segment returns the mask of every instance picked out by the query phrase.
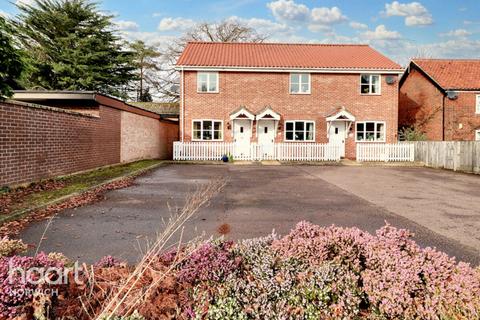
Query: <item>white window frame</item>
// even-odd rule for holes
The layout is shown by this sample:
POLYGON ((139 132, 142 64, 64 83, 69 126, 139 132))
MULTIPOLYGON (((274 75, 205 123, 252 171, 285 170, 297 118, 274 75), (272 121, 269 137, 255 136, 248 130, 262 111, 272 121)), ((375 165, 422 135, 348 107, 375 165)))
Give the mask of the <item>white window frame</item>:
POLYGON ((382 89, 382 78, 380 74, 360 74, 360 83, 359 88, 361 96, 362 95, 367 95, 365 96, 373 95, 371 96, 381 95, 382 89), (362 90, 362 76, 368 76, 369 78, 369 82, 368 84, 370 93, 363 93, 362 90), (372 77, 374 76, 378 76, 378 92, 376 93, 371 93, 373 84, 372 77))
POLYGON ((355 142, 360 143, 385 143, 386 141, 386 137, 387 131, 386 122, 384 121, 373 121, 368 120, 364 121, 357 121, 355 124, 355 142), (374 134, 375 140, 358 140, 358 134, 357 125, 360 124, 364 124, 364 131, 362 132, 366 132, 366 124, 369 123, 374 123, 374 134), (383 140, 376 140, 377 132, 377 124, 383 124, 384 128, 384 136, 383 140))
POLYGON ((223 120, 213 119, 194 119, 192 120, 192 124, 191 131, 192 141, 201 141, 205 142, 216 141, 223 141, 224 139, 224 124, 223 120), (203 133, 204 131, 203 126, 203 122, 205 121, 212 121, 212 127, 211 131, 212 135, 212 139, 210 140, 203 139, 203 133), (221 125, 221 134, 222 138, 220 139, 214 139, 214 134, 215 130, 214 129, 215 125, 213 124, 218 121, 221 125), (201 122, 201 126, 200 130, 201 134, 201 138, 199 139, 194 138, 194 123, 197 122, 201 122))
POLYGON ((475 111, 476 109, 476 114, 480 114, 480 94, 477 94, 476 97, 476 104, 475 111))
POLYGON ((219 93, 219 72, 199 72, 201 71, 197 72, 197 93, 219 93), (207 75, 207 91, 202 91, 201 89, 200 82, 199 77, 200 79, 200 75, 207 75), (210 80, 210 76, 213 74, 217 75, 216 76, 216 90, 212 91, 209 87, 210 80))
POLYGON ((315 121, 311 120, 285 120, 283 129, 284 133, 284 142, 307 142, 307 143, 311 142, 315 142, 316 134, 316 125, 315 121), (303 122, 304 124, 304 137, 306 137, 307 128, 306 124, 309 123, 313 123, 313 139, 311 140, 296 140, 295 137, 295 122, 303 122), (293 136, 293 140, 287 140, 287 123, 292 123, 294 124, 293 131, 294 135, 293 136))
POLYGON ((480 141, 480 129, 476 129, 478 130, 475 130, 475 135, 474 140, 476 141, 480 141))
POLYGON ((289 76, 289 93, 293 95, 306 95, 311 94, 311 75, 310 73, 290 73, 289 76), (294 75, 299 75, 299 92, 293 92, 292 89, 292 76, 294 75), (305 92, 301 92, 302 83, 301 80, 301 75, 305 75, 306 74, 308 77, 308 90, 305 92))

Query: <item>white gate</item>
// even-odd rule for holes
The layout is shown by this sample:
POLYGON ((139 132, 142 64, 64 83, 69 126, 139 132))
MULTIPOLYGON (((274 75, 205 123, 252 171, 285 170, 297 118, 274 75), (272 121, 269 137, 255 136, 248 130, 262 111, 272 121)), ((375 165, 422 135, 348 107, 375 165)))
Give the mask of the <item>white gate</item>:
POLYGON ((381 161, 390 162, 394 161, 401 162, 414 162, 414 157, 415 147, 413 143, 399 143, 395 144, 377 143, 357 143, 356 156, 357 161, 361 162, 374 161, 381 161))

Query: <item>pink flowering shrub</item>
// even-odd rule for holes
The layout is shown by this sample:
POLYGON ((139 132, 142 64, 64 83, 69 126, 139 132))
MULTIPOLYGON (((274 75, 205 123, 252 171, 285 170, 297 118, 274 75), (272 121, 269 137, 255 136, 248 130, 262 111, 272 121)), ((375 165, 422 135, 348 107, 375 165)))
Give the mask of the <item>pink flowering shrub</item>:
MULTIPOLYGON (((32 268, 48 268, 52 267, 59 268, 63 268, 62 262, 50 258, 43 252, 34 257, 16 256, 0 258, 0 318, 12 318, 23 313, 23 309, 27 303, 32 301, 33 295, 33 291, 39 286, 31 282, 31 279, 35 281, 39 280, 39 274, 32 271, 29 278, 25 278, 21 276, 20 272, 11 272, 11 269, 20 269, 26 271, 32 268)), ((46 276, 54 277, 57 275, 51 274, 46 276)))
POLYGON ((405 230, 400 230, 388 225, 377 231, 376 237, 355 228, 342 228, 334 227, 324 228, 301 221, 289 235, 273 243, 272 247, 286 257, 296 258, 311 264, 319 264, 331 261, 347 266, 358 275, 366 297, 365 304, 371 312, 387 318, 424 319, 452 318, 459 319, 471 319, 480 317, 480 275, 478 270, 473 269, 467 264, 457 262, 445 254, 430 248, 421 249, 412 239, 412 234, 405 230))
POLYGON ((117 258, 110 255, 102 257, 96 264, 95 262, 95 267, 100 268, 110 268, 118 266, 122 263, 121 260, 117 259, 117 258))
POLYGON ((193 252, 184 263, 180 265, 177 276, 180 281, 190 282, 207 281, 220 281, 236 269, 240 262, 239 260, 234 257, 231 250, 233 246, 233 241, 220 241, 215 243, 209 242, 202 244, 197 248, 193 252))

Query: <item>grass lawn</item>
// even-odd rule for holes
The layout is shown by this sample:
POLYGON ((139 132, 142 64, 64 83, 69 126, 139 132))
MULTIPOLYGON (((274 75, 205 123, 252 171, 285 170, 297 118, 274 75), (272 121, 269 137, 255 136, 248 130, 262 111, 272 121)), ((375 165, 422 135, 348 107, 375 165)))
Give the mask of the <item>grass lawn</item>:
POLYGON ((31 183, 30 185, 12 190, 6 190, 0 193, 0 215, 7 215, 27 209, 43 205, 55 200, 71 194, 84 191, 92 187, 115 178, 131 174, 161 162, 161 160, 144 160, 136 162, 93 170, 83 173, 31 183))

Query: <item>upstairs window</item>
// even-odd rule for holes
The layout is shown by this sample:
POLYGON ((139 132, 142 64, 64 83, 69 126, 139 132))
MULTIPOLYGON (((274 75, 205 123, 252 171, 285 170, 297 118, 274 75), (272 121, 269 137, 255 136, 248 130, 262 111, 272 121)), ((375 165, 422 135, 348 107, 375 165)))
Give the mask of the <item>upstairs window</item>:
POLYGON ((223 122, 219 120, 193 120, 193 140, 206 140, 219 141, 223 139, 223 122))
POLYGON ((381 90, 380 83, 380 75, 367 74, 363 74, 362 76, 361 74, 361 94, 369 95, 379 95, 381 90))
POLYGON ((198 72, 197 75, 197 91, 203 93, 217 93, 218 91, 218 72, 198 72))
POLYGON ((385 122, 369 121, 363 122, 356 122, 356 142, 385 142, 385 122))
POLYGON ((480 114, 480 94, 476 95, 476 113, 479 114, 480 114))
POLYGON ((285 141, 314 141, 315 131, 314 121, 285 121, 285 141))
POLYGON ((290 93, 293 94, 309 94, 310 92, 310 74, 306 73, 294 73, 290 74, 290 93))
POLYGON ((479 129, 475 131, 475 141, 480 141, 480 129, 479 129))

